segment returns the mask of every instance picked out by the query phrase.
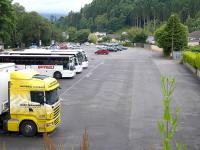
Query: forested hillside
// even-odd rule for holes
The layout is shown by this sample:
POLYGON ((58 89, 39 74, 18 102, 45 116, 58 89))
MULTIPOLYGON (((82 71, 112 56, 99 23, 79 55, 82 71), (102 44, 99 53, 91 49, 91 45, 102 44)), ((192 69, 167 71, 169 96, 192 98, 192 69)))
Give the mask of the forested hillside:
POLYGON ((191 31, 200 28, 196 20, 199 20, 196 17, 200 18, 200 15, 197 15, 197 13, 200 9, 200 0, 95 0, 90 4, 86 5, 80 12, 70 12, 68 16, 60 18, 58 22, 57 21, 57 26, 63 29, 65 29, 70 26, 74 26, 78 29, 84 28, 88 28, 94 31, 103 31, 112 32, 124 27, 128 27, 131 26, 154 29, 161 23, 167 20, 172 13, 176 13, 179 15, 182 22, 189 25, 189 30, 191 31))
MULTIPOLYGON (((200 30, 200 0, 94 0, 89 4, 85 5, 79 12, 70 12, 69 14, 58 19, 54 16, 50 16, 50 21, 41 16, 36 12, 26 12, 24 7, 17 3, 13 4, 11 0, 1 0, 0 3, 0 42, 2 41, 6 47, 27 47, 34 43, 38 45, 41 40, 43 45, 49 45, 53 39, 53 41, 60 41, 83 42, 87 41, 88 33, 96 31, 103 31, 108 33, 112 33, 120 30, 121 31, 127 30, 134 35, 136 31, 134 27, 141 30, 146 29, 144 31, 148 34, 154 34, 155 30, 166 21, 172 13, 178 14, 180 19, 183 24, 188 26, 189 32, 197 30, 200 30), (67 39, 67 34, 70 37, 67 39)), ((134 42, 134 38, 129 38, 130 42, 134 42)))

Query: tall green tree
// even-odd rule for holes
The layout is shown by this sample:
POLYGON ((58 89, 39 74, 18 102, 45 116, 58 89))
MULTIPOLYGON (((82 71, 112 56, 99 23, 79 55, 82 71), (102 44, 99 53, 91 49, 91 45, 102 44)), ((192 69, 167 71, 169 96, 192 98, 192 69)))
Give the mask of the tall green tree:
POLYGON ((188 31, 187 27, 183 25, 180 21, 180 20, 176 14, 172 14, 174 15, 171 15, 166 24, 165 24, 158 29, 155 33, 155 38, 159 46, 163 48, 164 49, 164 53, 167 57, 173 51, 179 51, 183 49, 183 47, 187 46, 188 40, 188 31))
POLYGON ((39 41, 41 40, 44 45, 49 44, 52 36, 52 29, 50 23, 45 19, 38 14, 39 13, 34 12, 30 12, 23 15, 23 18, 19 25, 19 28, 21 28, 21 32, 23 36, 22 35, 22 39, 26 46, 30 46, 33 42, 34 43, 38 45, 39 45, 39 41))
POLYGON ((199 10, 195 16, 195 18, 191 18, 189 17, 186 21, 186 25, 188 26, 189 32, 198 31, 200 30, 200 12, 199 10))
POLYGON ((18 3, 14 3, 13 6, 16 18, 15 26, 14 26, 12 34, 12 47, 21 47, 23 42, 22 39, 23 36, 22 31, 22 30, 26 27, 22 26, 21 25, 23 21, 23 16, 26 14, 25 9, 25 8, 18 3))
POLYGON ((77 28, 71 26, 71 28, 70 26, 67 30, 67 34, 68 32, 69 37, 68 41, 73 42, 76 40, 76 36, 77 28))
POLYGON ((76 32, 76 42, 83 43, 88 41, 88 37, 90 33, 90 30, 88 29, 82 29, 76 32))
POLYGON ((97 31, 105 31, 108 23, 108 19, 106 14, 102 14, 104 15, 98 15, 95 19, 95 23, 97 27, 97 31))
POLYGON ((11 0, 1 0, 0 3, 0 40, 6 43, 8 43, 10 40, 10 35, 14 27, 15 23, 15 19, 14 10, 11 4, 11 0))

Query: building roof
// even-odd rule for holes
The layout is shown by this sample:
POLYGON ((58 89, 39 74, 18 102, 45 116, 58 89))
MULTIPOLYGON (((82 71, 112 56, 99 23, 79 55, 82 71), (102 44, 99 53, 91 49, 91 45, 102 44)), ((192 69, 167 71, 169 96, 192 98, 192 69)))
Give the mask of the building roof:
POLYGON ((200 31, 196 31, 189 33, 189 37, 191 38, 200 39, 200 31))
POLYGON ((107 36, 113 39, 117 39, 121 37, 120 36, 116 34, 108 34, 107 36))

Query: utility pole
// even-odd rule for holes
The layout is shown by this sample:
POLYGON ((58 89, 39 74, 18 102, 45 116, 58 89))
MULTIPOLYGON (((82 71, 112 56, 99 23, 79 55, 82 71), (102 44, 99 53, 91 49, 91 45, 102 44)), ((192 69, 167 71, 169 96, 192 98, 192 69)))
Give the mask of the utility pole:
POLYGON ((174 18, 173 16, 172 25, 172 49, 171 47, 172 58, 173 58, 174 44, 174 18))

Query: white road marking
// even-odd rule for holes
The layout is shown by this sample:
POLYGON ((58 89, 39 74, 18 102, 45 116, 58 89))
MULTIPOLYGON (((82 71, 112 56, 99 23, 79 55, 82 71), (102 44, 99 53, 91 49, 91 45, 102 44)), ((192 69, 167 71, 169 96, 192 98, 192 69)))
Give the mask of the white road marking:
POLYGON ((85 77, 89 78, 92 74, 92 72, 88 73, 85 77))
POLYGON ((59 95, 61 96, 65 94, 72 89, 81 81, 85 78, 87 77, 87 78, 91 76, 93 71, 97 69, 100 65, 104 64, 104 61, 101 62, 97 65, 87 74, 74 83, 73 85, 68 88, 61 94, 59 95))

